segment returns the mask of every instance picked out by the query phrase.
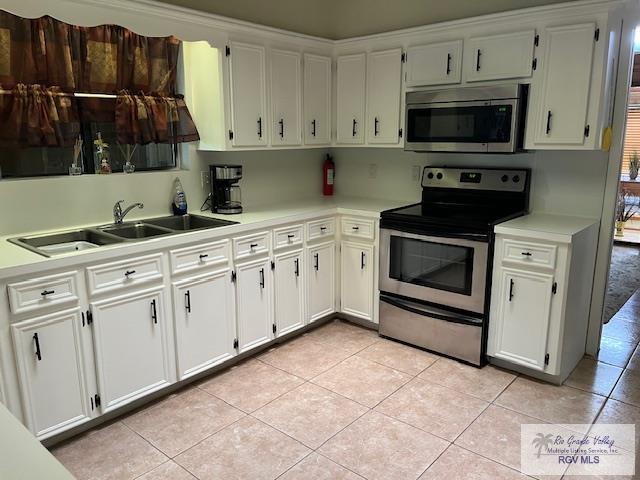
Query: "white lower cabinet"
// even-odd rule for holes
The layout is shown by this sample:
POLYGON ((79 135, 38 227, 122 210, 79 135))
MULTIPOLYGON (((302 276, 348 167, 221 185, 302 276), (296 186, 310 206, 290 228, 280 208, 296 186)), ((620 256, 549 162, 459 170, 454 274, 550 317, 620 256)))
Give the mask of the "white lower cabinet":
POLYGON ((236 265, 236 283, 238 338, 238 353, 244 352, 270 341, 273 337, 273 314, 272 303, 273 291, 270 259, 265 258, 236 265))
POLYGON ((374 322, 373 308, 374 300, 374 276, 375 270, 374 245, 343 241, 341 247, 341 311, 350 315, 374 322))
POLYGON ((307 305, 307 316, 308 322, 313 322, 330 314, 335 312, 335 241, 331 241, 307 248, 307 305))
POLYGON ((527 367, 538 370, 544 370, 547 347, 548 332, 551 310, 551 303, 554 278, 551 274, 508 268, 502 268, 500 281, 501 295, 498 299, 498 303, 493 307, 497 309, 497 316, 500 320, 494 327, 494 357, 514 362, 527 367))
POLYGON ((103 414, 173 383, 169 365, 169 352, 166 335, 168 319, 165 313, 165 292, 163 286, 119 297, 93 302, 91 308, 93 319, 95 352, 98 382, 103 414))
POLYGON ((275 267, 274 272, 275 294, 275 323, 274 334, 281 336, 303 327, 305 323, 304 306, 304 270, 303 251, 299 249, 291 252, 275 255, 274 260, 275 267))
POLYGON ((80 309, 74 309, 44 316, 25 321, 12 325, 13 339, 20 381, 23 404, 27 425, 40 440, 69 429, 87 421, 92 417, 91 396, 96 393, 89 390, 86 375, 92 366, 87 367, 87 361, 91 356, 91 352, 85 352, 86 347, 91 345, 90 336, 87 343, 81 320, 80 309))
POLYGON ((174 297, 174 314, 177 356, 178 379, 185 379, 233 357, 236 352, 234 345, 236 326, 234 293, 230 270, 225 269, 191 278, 175 283, 173 287, 174 297))

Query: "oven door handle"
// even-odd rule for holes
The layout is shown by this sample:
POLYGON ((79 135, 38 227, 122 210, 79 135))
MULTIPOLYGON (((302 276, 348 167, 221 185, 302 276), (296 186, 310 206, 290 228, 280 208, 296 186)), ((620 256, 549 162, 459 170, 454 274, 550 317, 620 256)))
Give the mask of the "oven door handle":
POLYGON ((467 315, 444 311, 444 310, 408 300, 394 297, 381 293, 380 296, 380 301, 404 310, 421 315, 449 322, 475 326, 482 326, 484 320, 480 318, 475 318, 467 315))

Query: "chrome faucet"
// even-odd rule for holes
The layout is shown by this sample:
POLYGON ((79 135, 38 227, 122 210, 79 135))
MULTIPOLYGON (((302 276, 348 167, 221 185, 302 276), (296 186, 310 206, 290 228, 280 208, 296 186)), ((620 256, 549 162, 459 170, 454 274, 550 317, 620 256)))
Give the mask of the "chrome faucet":
POLYGON ((125 216, 133 209, 137 207, 141 209, 144 207, 144 203, 135 203, 129 206, 123 211, 121 205, 125 200, 121 200, 116 202, 113 208, 113 215, 115 224, 122 224, 125 216))

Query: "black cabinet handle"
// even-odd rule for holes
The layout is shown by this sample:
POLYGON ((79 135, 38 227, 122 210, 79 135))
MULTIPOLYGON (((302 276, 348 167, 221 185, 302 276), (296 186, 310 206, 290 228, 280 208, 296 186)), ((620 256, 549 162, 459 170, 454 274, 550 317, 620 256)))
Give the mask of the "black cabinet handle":
POLYGON ((151 312, 152 310, 151 316, 154 323, 155 324, 157 324, 158 323, 157 312, 156 300, 155 299, 151 301, 151 312))
POLYGON ((260 116, 257 121, 258 128, 258 132, 257 132, 260 139, 262 138, 262 119, 260 116))
POLYGON ((378 136, 379 132, 379 122, 380 124, 378 117, 375 117, 374 120, 374 136, 378 136))
POLYGON ((359 226, 352 226, 352 230, 356 230, 355 231, 359 230, 359 226))
POLYGON ((51 295, 55 293, 55 290, 45 290, 41 292, 41 296, 44 297, 51 295))
POLYGON ((259 273, 260 273, 260 287, 264 289, 265 285, 264 268, 262 268, 259 273))
POLYGON ((281 118, 278 123, 280 127, 280 136, 282 140, 284 137, 284 119, 281 118))
POLYGON ((127 270, 126 272, 125 270, 125 274, 124 272, 125 277, 130 277, 128 276, 132 275, 136 273, 136 270, 127 270))
POLYGON ((199 258, 201 261, 207 258, 208 258, 209 255, 207 254, 201 254, 200 253, 199 258))
POLYGON ((257 247, 258 245, 257 243, 253 243, 251 244, 250 245, 250 249, 253 249, 257 247))
POLYGON ((361 252, 361 269, 364 269, 365 267, 365 252, 361 252))
POLYGON ((312 128, 311 131, 311 135, 315 137, 316 135, 316 121, 314 118, 311 123, 312 128))
POLYGON ((39 362, 40 360, 41 362, 42 358, 40 346, 39 340, 38 333, 34 333, 33 338, 35 345, 35 354, 39 362))
POLYGON ((295 237, 295 234, 289 234, 287 235, 288 239, 291 239, 295 237))
POLYGON ((189 313, 191 313, 191 309, 190 292, 188 289, 185 294, 185 303, 186 311, 189 313))
POLYGON ((320 231, 324 232, 327 228, 328 227, 322 226, 320 227, 320 231))
POLYGON ((476 71, 479 71, 480 69, 480 64, 481 50, 479 49, 477 49, 476 64, 476 71))
POLYGON ((521 252, 522 255, 525 256, 529 257, 533 255, 532 254, 531 252, 521 252))
POLYGON ((299 259, 295 259, 294 261, 295 269, 295 276, 298 277, 299 277, 299 259))
POLYGON ((319 271, 319 255, 320 254, 316 253, 314 255, 314 269, 317 271, 319 271))
POLYGON ((549 109, 547 116, 546 129, 546 134, 549 134, 551 130, 551 123, 552 113, 549 109))
POLYGON ((358 123, 356 119, 354 117, 352 125, 352 136, 355 137, 357 132, 356 133, 356 128, 358 123))
POLYGON ((510 279, 509 300, 509 302, 511 302, 513 298, 514 294, 514 280, 512 279, 510 279))
POLYGON ((446 75, 449 75, 451 72, 451 63, 452 57, 450 53, 448 53, 447 56, 446 71, 446 75))

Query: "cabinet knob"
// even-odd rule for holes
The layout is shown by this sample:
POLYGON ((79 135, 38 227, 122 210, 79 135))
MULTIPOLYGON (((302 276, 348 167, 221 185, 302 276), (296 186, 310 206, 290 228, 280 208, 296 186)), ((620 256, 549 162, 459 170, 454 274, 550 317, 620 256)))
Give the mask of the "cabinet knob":
POLYGON ((45 290, 41 292, 41 296, 44 297, 46 297, 55 293, 55 290, 45 290))
POLYGON ((127 278, 132 275, 136 273, 136 270, 126 270, 124 274, 127 278))
POLYGON ((210 255, 206 254, 200 254, 199 257, 200 261, 203 261, 210 255))
POLYGON ((528 257, 531 257, 532 255, 532 253, 530 252, 521 252, 521 255, 528 257))

